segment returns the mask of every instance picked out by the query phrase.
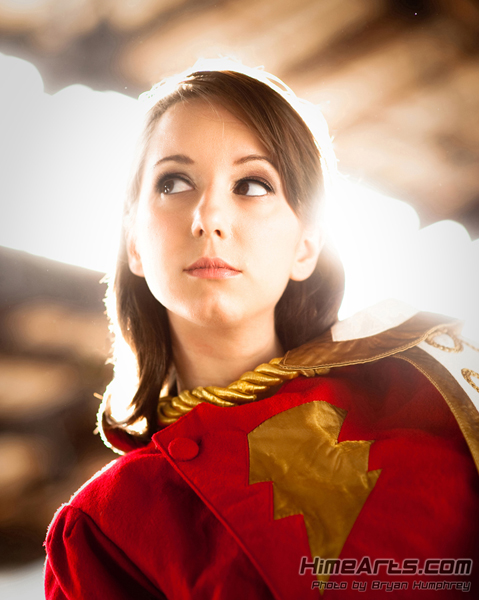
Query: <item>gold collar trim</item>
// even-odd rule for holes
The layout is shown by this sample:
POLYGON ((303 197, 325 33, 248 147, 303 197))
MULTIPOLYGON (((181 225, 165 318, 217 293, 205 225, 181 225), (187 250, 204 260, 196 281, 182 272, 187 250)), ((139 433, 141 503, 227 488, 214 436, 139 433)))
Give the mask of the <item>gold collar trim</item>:
POLYGON ((203 401, 219 406, 235 406, 256 401, 258 397, 265 394, 269 388, 282 384, 285 380, 292 380, 300 375, 311 377, 328 373, 330 369, 320 368, 302 368, 294 369, 281 367, 282 358, 274 358, 268 363, 261 364, 252 371, 247 371, 237 380, 225 387, 216 386, 198 387, 190 391, 183 391, 177 396, 160 397, 158 408, 158 416, 159 422, 165 425, 175 422, 178 418, 187 413, 203 401))
POLYGON ((368 337, 341 341, 333 341, 330 329, 321 336, 301 346, 286 353, 280 363, 283 368, 295 370, 299 368, 306 369, 329 368, 369 362, 395 355, 417 345, 446 326, 455 333, 459 334, 462 327, 462 321, 433 313, 420 312, 397 326, 368 337))

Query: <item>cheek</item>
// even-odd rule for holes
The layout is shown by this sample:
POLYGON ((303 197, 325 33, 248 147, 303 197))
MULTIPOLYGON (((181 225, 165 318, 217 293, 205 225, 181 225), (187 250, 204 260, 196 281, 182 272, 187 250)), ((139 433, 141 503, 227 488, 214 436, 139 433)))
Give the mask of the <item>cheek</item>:
POLYGON ((271 255, 281 257, 281 260, 290 263, 296 252, 297 247, 301 232, 297 219, 288 214, 284 215, 278 215, 278 217, 270 222, 267 221, 260 225, 259 232, 260 243, 264 246, 266 251, 271 255))
POLYGON ((177 221, 169 215, 165 215, 150 207, 146 207, 138 213, 137 228, 139 244, 140 249, 148 260, 159 262, 165 257, 172 256, 172 249, 177 246, 181 238, 179 234, 177 221))
POLYGON ((295 259, 301 231, 297 220, 286 215, 285 217, 257 223, 248 231, 249 245, 252 250, 250 257, 253 267, 259 271, 262 278, 267 281, 276 290, 283 289, 288 282, 295 259))
POLYGON ((174 264, 177 253, 174 246, 175 232, 165 219, 159 218, 150 211, 144 209, 138 211, 136 226, 137 246, 140 256, 146 282, 157 299, 161 302, 164 293, 168 286, 169 273, 174 264))

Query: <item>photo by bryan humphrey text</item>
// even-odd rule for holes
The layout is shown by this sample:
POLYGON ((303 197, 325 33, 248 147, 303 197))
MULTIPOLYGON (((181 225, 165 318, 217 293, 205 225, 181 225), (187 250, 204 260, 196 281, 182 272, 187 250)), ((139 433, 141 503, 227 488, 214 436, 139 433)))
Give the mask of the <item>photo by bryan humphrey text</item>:
POLYGON ((331 589, 344 590, 349 588, 360 591, 373 590, 379 590, 391 592, 395 590, 450 590, 454 589, 469 592, 471 587, 471 582, 467 578, 472 573, 473 560, 468 558, 450 559, 443 559, 429 558, 423 561, 416 558, 407 558, 400 563, 390 558, 371 559, 367 556, 360 559, 331 559, 316 557, 312 560, 303 556, 300 563, 299 575, 311 574, 316 576, 317 580, 312 582, 312 587, 321 590, 331 589), (338 575, 352 577, 362 577, 359 579, 328 581, 331 575, 338 575), (363 576, 377 576, 377 579, 367 579, 363 576))

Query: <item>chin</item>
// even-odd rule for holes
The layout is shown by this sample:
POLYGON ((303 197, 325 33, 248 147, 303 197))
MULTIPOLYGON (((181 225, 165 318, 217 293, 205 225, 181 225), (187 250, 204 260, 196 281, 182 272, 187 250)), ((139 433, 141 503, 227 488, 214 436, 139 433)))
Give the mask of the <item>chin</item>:
POLYGON ((203 305, 202 307, 192 311, 190 314, 190 320, 201 326, 208 327, 224 327, 233 326, 241 322, 245 317, 242 311, 235 307, 219 305, 205 306, 203 305))

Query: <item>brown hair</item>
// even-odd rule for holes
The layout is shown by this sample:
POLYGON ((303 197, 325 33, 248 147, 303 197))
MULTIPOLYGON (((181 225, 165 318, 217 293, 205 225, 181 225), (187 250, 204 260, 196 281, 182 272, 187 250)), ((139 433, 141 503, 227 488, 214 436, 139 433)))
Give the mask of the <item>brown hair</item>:
MULTIPOLYGON (((304 112, 292 92, 282 90, 273 78, 261 72, 247 73, 231 70, 221 71, 196 71, 178 79, 173 85, 159 84, 146 97, 153 104, 148 112, 139 144, 125 203, 119 254, 114 277, 110 280, 107 302, 114 332, 117 338, 121 335, 130 347, 137 362, 138 385, 130 404, 130 413, 124 420, 112 417, 111 393, 106 395, 99 412, 100 430, 106 443, 122 450, 145 444, 158 429, 157 414, 158 397, 167 379, 172 360, 172 349, 166 309, 152 295, 144 278, 135 275, 129 270, 127 252, 127 237, 134 218, 135 209, 141 186, 142 173, 151 138, 158 120, 175 103, 192 99, 200 99, 221 104, 248 125, 268 150, 280 174, 289 204, 304 223, 316 218, 335 164, 331 162, 332 152, 326 130, 321 133, 322 140, 312 133, 313 126, 308 126, 299 111, 304 112), (133 433, 132 426, 141 420, 145 425, 141 433, 133 433)), ((320 335, 335 322, 344 291, 344 273, 338 257, 326 246, 322 250, 316 269, 308 279, 302 282, 290 281, 275 309, 276 331, 285 351, 296 347, 320 335)), ((117 364, 116 377, 121 377, 117 364)))

